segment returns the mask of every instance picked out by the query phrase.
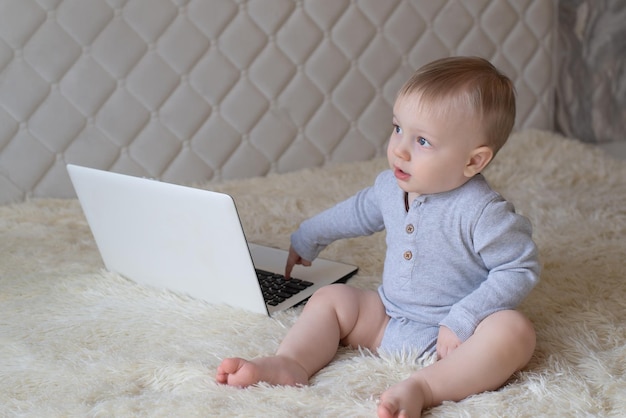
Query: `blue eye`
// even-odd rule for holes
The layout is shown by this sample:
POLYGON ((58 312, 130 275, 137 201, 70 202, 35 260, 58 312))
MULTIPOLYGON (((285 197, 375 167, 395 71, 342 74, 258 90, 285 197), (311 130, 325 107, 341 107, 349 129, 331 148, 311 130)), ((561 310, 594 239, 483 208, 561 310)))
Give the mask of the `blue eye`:
POLYGON ((418 136, 417 141, 421 146, 426 147, 430 147, 432 146, 430 142, 424 138, 423 137, 419 137, 418 136))
POLYGON ((399 134, 401 134, 402 130, 401 129, 397 124, 393 124, 393 129, 394 133, 399 134))

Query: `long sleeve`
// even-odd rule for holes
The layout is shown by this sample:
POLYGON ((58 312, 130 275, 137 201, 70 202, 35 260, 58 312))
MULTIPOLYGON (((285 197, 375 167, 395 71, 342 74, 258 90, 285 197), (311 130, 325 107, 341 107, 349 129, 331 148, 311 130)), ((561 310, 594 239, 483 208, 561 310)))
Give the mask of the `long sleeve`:
POLYGON ((350 198, 334 206, 303 222, 295 233, 291 237, 291 243, 296 252, 303 258, 310 261, 314 260, 324 248, 335 240, 367 235, 380 231, 384 228, 383 219, 379 203, 379 198, 376 185, 362 190, 350 198))
POLYGON ((486 278, 475 290, 453 305, 448 314, 440 323, 451 329, 463 341, 473 334, 476 327, 485 317, 500 310, 513 309, 527 296, 538 281, 540 267, 537 257, 537 249, 531 238, 531 225, 527 219, 515 213, 511 204, 503 200, 498 200, 486 206, 475 226, 472 239, 475 253, 480 257, 488 273, 486 278))

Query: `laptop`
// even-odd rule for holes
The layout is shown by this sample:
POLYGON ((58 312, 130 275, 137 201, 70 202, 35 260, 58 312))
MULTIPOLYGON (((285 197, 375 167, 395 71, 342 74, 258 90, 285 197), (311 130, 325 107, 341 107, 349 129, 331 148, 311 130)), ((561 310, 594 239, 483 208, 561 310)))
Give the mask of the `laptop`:
POLYGON ((68 164, 67 170, 95 240, 106 269, 119 274, 137 283, 188 295, 215 304, 224 304, 267 315, 295 306, 305 301, 320 287, 337 282, 344 282, 358 271, 356 266, 321 258, 316 259, 310 267, 295 266, 290 281, 283 277, 288 251, 247 242, 233 198, 226 194, 68 164))

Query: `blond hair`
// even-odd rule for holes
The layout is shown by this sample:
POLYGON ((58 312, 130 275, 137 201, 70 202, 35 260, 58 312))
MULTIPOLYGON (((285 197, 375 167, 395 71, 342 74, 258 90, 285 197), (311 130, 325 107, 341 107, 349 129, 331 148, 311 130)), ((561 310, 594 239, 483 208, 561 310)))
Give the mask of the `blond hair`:
POLYGON ((418 69, 399 91, 398 97, 419 94, 421 105, 428 106, 428 111, 436 112, 442 117, 452 110, 467 112, 471 116, 477 117, 482 126, 486 141, 485 145, 491 148, 495 155, 507 140, 514 126, 516 109, 515 100, 515 89, 511 80, 500 72, 487 60, 476 57, 451 57, 434 61, 418 69))

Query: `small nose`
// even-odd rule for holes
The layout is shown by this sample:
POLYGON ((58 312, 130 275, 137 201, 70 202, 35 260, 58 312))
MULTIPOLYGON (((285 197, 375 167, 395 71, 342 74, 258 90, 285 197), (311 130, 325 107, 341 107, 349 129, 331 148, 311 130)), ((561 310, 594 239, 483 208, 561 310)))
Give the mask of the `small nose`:
POLYGON ((398 157, 403 159, 408 160, 408 159, 410 155, 408 148, 407 142, 404 138, 400 138, 394 142, 393 147, 393 153, 398 157))

